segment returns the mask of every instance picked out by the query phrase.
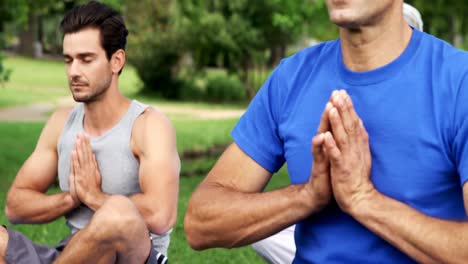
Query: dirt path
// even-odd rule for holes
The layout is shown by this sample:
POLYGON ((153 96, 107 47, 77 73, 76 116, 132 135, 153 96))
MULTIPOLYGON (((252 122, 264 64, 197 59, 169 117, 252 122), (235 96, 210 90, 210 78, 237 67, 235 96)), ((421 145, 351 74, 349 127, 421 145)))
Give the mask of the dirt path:
MULTIPOLYGON (((153 106, 167 115, 171 118, 176 118, 180 116, 185 119, 206 119, 211 120, 218 119, 235 118, 239 117, 243 114, 244 110, 236 109, 214 109, 198 107, 177 105, 178 104, 166 104, 153 106)), ((26 106, 19 106, 0 109, 0 121, 22 121, 26 122, 31 121, 46 121, 51 112, 53 112, 57 107, 61 107, 73 105, 73 101, 64 98, 60 100, 57 105, 46 103, 39 103, 26 106)))

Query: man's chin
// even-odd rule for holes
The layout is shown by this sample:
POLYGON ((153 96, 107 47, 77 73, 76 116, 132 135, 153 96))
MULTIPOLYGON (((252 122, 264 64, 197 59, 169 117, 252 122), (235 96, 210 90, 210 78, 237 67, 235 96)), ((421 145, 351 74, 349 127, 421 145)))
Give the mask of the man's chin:
POLYGON ((359 28, 361 23, 360 23, 359 19, 357 19, 355 12, 354 14, 351 10, 343 11, 345 10, 341 10, 339 11, 331 12, 330 15, 329 13, 331 22, 342 28, 354 29, 359 28))
POLYGON ((75 102, 80 103, 89 103, 91 100, 92 102, 91 98, 84 96, 79 96, 73 95, 73 98, 75 102))

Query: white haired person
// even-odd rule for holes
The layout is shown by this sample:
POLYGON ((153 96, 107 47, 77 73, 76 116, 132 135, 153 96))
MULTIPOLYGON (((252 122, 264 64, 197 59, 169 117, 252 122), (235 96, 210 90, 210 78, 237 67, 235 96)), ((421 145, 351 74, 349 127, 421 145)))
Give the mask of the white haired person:
MULTIPOLYGON (((292 263, 295 255, 296 249, 294 238, 295 225, 292 225, 276 234, 265 239, 252 244, 252 246, 259 255, 265 259, 267 263, 277 264, 292 263)), ((403 3, 403 17, 408 24, 419 31, 423 31, 423 21, 420 12, 414 7, 407 3, 403 3)))

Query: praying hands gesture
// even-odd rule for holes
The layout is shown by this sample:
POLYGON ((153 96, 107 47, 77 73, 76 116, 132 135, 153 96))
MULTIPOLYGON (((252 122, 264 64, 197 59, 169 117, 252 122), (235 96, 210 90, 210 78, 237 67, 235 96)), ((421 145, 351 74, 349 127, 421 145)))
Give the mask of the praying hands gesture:
POLYGON ((330 175, 333 194, 338 204, 343 211, 352 214, 353 208, 375 191, 375 189, 370 179, 371 161, 371 157, 367 132, 364 127, 363 123, 355 111, 350 96, 343 90, 333 92, 330 102, 333 106, 327 107, 328 116, 331 132, 326 132, 323 136, 323 145, 324 151, 330 162, 330 175))
POLYGON ((70 193, 73 199, 76 203, 83 202, 90 208, 94 209, 92 205, 98 199, 104 195, 101 188, 101 177, 96 159, 91 147, 89 139, 85 134, 78 133, 75 142, 74 148, 71 154, 70 175, 69 183, 70 185, 70 193))

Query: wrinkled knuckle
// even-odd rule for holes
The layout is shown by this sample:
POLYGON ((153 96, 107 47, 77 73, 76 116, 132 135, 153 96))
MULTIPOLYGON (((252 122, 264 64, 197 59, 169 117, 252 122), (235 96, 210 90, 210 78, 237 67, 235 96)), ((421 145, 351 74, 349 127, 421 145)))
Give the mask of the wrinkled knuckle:
POLYGON ((366 142, 370 141, 369 140, 369 136, 367 132, 365 130, 362 134, 362 139, 366 142))
POLYGON ((348 142, 346 138, 344 137, 340 137, 336 139, 337 143, 341 146, 347 146, 348 142))
POLYGON ((351 122, 348 126, 347 132, 351 134, 355 134, 357 132, 359 125, 359 124, 355 122, 351 122))

